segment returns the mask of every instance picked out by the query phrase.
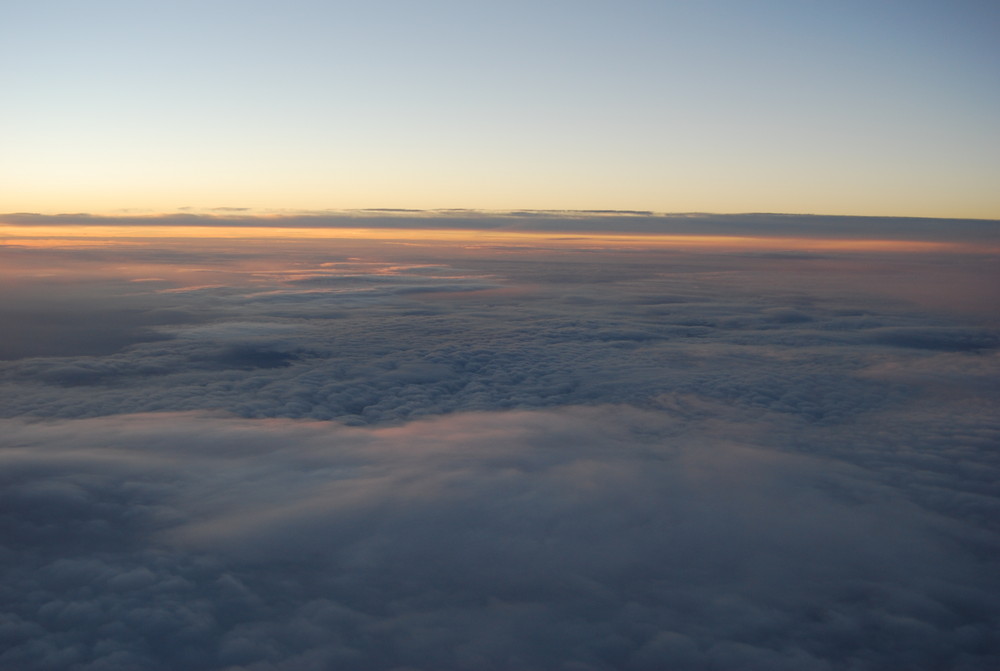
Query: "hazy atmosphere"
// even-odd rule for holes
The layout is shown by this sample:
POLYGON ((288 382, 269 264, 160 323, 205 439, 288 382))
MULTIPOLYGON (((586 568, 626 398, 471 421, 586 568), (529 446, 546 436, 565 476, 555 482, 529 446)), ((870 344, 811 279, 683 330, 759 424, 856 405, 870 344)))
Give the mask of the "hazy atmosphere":
POLYGON ((0 81, 0 348, 0 668, 21 671, 663 671, 986 671, 1000 667, 1000 105, 997 5, 990 2, 230 2, 39 2, 0 2, 0 81))

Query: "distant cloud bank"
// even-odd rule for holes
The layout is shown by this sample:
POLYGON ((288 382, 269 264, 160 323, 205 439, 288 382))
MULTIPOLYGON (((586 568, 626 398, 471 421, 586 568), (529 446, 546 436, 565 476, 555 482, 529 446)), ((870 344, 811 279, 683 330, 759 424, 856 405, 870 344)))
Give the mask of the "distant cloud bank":
POLYGON ((771 237, 948 242, 996 242, 1000 236, 1000 220, 750 213, 746 214, 666 213, 609 210, 565 211, 508 211, 372 209, 351 211, 250 213, 245 208, 227 207, 199 213, 185 212, 170 214, 109 216, 80 213, 59 215, 24 213, 0 214, 0 224, 19 226, 225 226, 241 227, 431 229, 480 230, 522 232, 636 234, 707 236, 771 237))

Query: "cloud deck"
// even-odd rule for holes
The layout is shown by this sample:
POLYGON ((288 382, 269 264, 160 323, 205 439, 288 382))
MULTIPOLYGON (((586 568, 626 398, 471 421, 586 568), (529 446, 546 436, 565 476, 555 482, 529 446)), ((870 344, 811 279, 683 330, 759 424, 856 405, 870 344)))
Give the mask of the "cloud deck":
POLYGON ((622 245, 606 250, 585 241, 486 243, 469 240, 359 239, 249 241, 170 238, 98 245, 6 246, 0 372, 4 512, 2 666, 23 669, 607 669, 984 669, 1000 661, 998 362, 995 257, 967 252, 753 250, 622 245))

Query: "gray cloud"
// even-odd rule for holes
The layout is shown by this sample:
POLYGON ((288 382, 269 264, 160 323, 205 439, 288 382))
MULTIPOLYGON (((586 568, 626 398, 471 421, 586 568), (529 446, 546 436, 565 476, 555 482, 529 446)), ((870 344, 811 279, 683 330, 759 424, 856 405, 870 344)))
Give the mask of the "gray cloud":
POLYGON ((982 669, 998 665, 1000 503, 998 338, 993 259, 977 254, 718 252, 560 245, 397 244, 368 241, 159 241, 104 248, 44 249, 0 247, 10 291, 0 298, 1 325, 10 339, 0 370, 1 667, 23 669, 608 669, 982 669))
POLYGON ((836 239, 995 242, 1000 232, 1000 222, 995 220, 756 213, 735 214, 687 213, 657 213, 641 211, 498 211, 377 209, 270 214, 263 216, 242 214, 244 208, 215 208, 208 214, 185 213, 148 216, 107 216, 88 214, 47 215, 32 213, 0 214, 0 222, 21 226, 44 225, 110 225, 253 226, 266 227, 448 229, 527 231, 559 233, 645 233, 679 235, 766 236, 836 239))
MULTIPOLYGON (((93 324, 103 356, 24 357, 0 366, 0 384, 10 392, 0 414, 73 417, 116 413, 217 408, 251 417, 282 416, 376 423, 446 412, 610 402, 647 404, 663 393, 694 393, 750 408, 787 412, 815 422, 843 421, 906 395, 904 385, 857 374, 885 355, 885 344, 932 355, 947 351, 989 352, 997 332, 970 319, 932 313, 890 295, 857 295, 855 285, 867 282, 864 275, 829 278, 829 264, 813 270, 800 260, 662 252, 569 252, 535 261, 530 252, 467 251, 429 263, 432 251, 385 246, 366 252, 370 260, 330 261, 322 249, 298 257, 293 268, 276 266, 269 250, 193 253, 186 266, 212 260, 212 283, 202 284, 202 275, 175 277, 178 249, 163 257, 163 283, 130 282, 114 277, 73 288, 73 296, 40 299, 31 305, 51 323, 51 332, 37 339, 79 347, 81 325, 93 324), (74 305, 89 319, 68 319, 63 307, 74 305), (130 317, 123 323, 106 317, 113 306, 130 317), (782 284, 791 273, 802 286, 791 290, 782 284)), ((875 255, 866 272, 884 276, 895 262, 875 255)), ((78 258, 97 264, 108 252, 87 251, 78 258)), ((5 327, 16 332, 23 326, 14 318, 5 327)), ((63 268, 73 268, 66 256, 57 259, 63 268)), ((948 268, 955 257, 944 256, 939 263, 948 268)))
POLYGON ((42 669, 56 660, 85 669, 137 665, 147 668, 323 668, 340 663, 359 668, 710 668, 735 664, 748 668, 885 669, 931 661, 949 668, 983 668, 1000 655, 992 636, 998 623, 996 555, 976 552, 986 539, 973 523, 936 512, 873 471, 820 457, 777 452, 746 440, 746 425, 713 419, 681 427, 666 414, 610 407, 539 412, 460 415, 383 429, 354 429, 329 423, 261 422, 205 415, 128 416, 41 424, 4 421, 5 524, 8 619, 6 665, 42 669))
POLYGON ((873 329, 870 335, 873 342, 894 346, 947 351, 976 351, 997 348, 1000 344, 1000 338, 995 330, 954 327, 898 327, 890 328, 873 329))

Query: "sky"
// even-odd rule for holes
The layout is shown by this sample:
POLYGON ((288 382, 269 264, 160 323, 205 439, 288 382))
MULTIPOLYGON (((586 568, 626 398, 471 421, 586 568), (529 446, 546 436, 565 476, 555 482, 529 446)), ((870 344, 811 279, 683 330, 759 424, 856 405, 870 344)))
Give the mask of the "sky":
POLYGON ((991 0, 842 2, 774 1, 545 2, 180 0, 176 2, 7 0, 1 3, 0 86, 4 101, 0 109, 0 212, 170 213, 230 206, 272 212, 383 208, 517 210, 627 209, 660 212, 764 212, 1000 219, 1000 46, 1000 9, 991 0))

